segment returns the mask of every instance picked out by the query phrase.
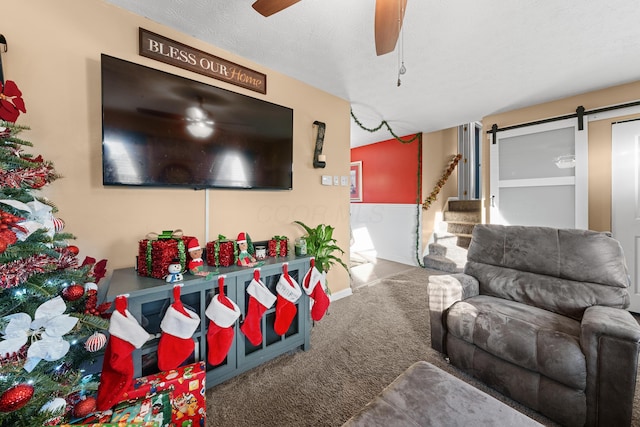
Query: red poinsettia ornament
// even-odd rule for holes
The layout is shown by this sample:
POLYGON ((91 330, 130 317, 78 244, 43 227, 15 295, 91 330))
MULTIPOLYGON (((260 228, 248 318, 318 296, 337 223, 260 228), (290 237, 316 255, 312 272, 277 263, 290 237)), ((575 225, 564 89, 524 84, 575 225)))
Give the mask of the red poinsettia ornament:
POLYGON ((0 81, 0 119, 11 122, 15 122, 21 112, 26 113, 26 109, 22 95, 15 82, 8 80, 3 85, 0 81))

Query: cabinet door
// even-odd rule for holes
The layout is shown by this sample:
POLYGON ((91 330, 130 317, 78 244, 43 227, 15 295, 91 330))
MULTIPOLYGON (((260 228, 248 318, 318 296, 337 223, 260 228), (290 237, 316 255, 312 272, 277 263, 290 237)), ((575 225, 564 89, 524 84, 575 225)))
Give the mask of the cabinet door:
MULTIPOLYGON (((201 337, 203 344, 201 347, 201 354, 202 360, 206 361, 207 377, 207 381, 215 383, 231 377, 237 369, 238 364, 237 359, 237 353, 238 341, 241 340, 239 326, 240 319, 233 325, 234 337, 232 343, 226 358, 223 362, 215 366, 210 364, 207 357, 209 349, 207 339, 207 332, 210 326, 210 322, 203 310, 203 317, 206 321, 206 326, 201 337)), ((224 283, 224 294, 242 308, 241 302, 238 299, 238 282, 236 276, 225 276, 224 283)), ((212 281, 207 283, 206 287, 202 294, 205 299, 205 307, 208 307, 213 297, 219 293, 218 277, 216 276, 212 281)))
MULTIPOLYGON (((162 331, 160 325, 168 308, 173 304, 172 288, 165 291, 143 297, 135 300, 130 298, 129 310, 136 318, 140 319, 140 323, 152 337, 139 351, 140 357, 134 359, 134 369, 137 376, 146 376, 160 372, 158 365, 158 347, 162 331), (139 366, 135 366, 135 362, 139 362, 139 366), (139 311, 140 315, 133 313, 139 311)), ((201 314, 203 311, 200 291, 196 288, 183 286, 180 298, 184 307, 192 311, 202 318, 201 314)), ((200 361, 202 322, 200 324, 194 333, 194 352, 181 364, 190 364, 200 361)))
MULTIPOLYGON (((308 337, 310 320, 309 311, 308 296, 303 293, 296 303, 296 314, 287 332, 281 336, 276 333, 274 327, 277 314, 276 310, 278 301, 271 308, 267 309, 260 320, 262 340, 259 344, 254 345, 240 332, 238 347, 238 364, 240 369, 245 370, 285 352, 299 347, 306 350, 308 346, 308 337)), ((276 286, 283 272, 283 264, 274 264, 261 268, 261 281, 273 295, 277 296, 276 286)), ((247 293, 247 289, 253 278, 253 270, 245 274, 238 276, 238 289, 243 295, 238 295, 238 301, 242 301, 241 309, 248 314, 250 297, 247 293)), ((297 282, 302 281, 305 270, 303 268, 304 262, 289 263, 289 274, 297 282)))

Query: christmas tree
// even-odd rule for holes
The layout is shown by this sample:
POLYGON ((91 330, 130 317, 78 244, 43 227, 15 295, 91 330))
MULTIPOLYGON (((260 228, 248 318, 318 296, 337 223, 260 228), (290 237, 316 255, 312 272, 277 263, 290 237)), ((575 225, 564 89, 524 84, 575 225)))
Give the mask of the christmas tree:
POLYGON ((20 138, 27 127, 14 124, 20 114, 27 111, 18 86, 13 81, 0 82, 0 426, 36 426, 57 424, 80 412, 93 411, 92 398, 81 400, 96 384, 86 381, 83 367, 98 355, 107 340, 102 332, 110 325, 104 313, 108 305, 97 305, 98 282, 105 274, 106 260, 97 261, 87 256, 81 264, 78 259, 79 248, 66 243, 75 236, 63 231, 65 223, 54 215, 57 211, 56 206, 44 197, 35 195, 40 189, 59 178, 52 163, 26 153, 23 147, 32 147, 31 143, 20 138))

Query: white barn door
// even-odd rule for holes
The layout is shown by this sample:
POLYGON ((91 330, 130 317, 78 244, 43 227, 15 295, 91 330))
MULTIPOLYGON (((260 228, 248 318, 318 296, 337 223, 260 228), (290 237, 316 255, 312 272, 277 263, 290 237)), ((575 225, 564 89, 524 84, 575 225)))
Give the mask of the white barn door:
POLYGON ((613 237, 620 241, 624 251, 631 279, 631 311, 640 313, 640 280, 639 276, 640 220, 640 120, 612 124, 612 231, 613 237))
POLYGON ((588 225, 588 148, 587 128, 578 132, 576 119, 568 119, 499 132, 496 141, 491 141, 490 150, 490 222, 494 224, 547 226, 561 228, 575 228, 586 229, 588 225))

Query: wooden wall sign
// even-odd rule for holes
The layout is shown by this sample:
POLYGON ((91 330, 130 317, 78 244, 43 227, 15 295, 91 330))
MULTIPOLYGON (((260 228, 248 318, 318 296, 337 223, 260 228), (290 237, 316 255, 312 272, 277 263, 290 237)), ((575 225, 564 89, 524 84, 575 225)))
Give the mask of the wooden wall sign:
POLYGON ((261 93, 266 95, 266 75, 194 48, 141 28, 139 28, 139 55, 150 58, 191 71, 248 89, 261 93))

